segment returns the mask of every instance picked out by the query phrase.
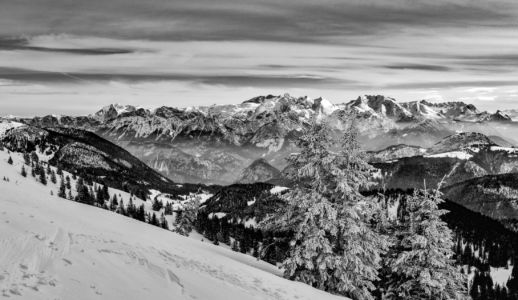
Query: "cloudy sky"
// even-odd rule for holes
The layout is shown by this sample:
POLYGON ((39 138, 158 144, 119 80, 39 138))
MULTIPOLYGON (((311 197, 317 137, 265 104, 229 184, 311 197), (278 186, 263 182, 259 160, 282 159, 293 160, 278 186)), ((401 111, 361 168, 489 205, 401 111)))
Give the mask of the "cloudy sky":
POLYGON ((391 0, 144 0, 36 0, 1 0, 0 5, 0 115, 40 115, 50 113, 84 114, 92 112, 109 103, 137 104, 145 107, 207 105, 218 103, 237 103, 257 95, 290 93, 297 96, 324 97, 336 103, 344 102, 363 94, 384 94, 402 101, 425 99, 440 101, 467 101, 489 111, 504 107, 518 108, 518 2, 514 0, 391 0))

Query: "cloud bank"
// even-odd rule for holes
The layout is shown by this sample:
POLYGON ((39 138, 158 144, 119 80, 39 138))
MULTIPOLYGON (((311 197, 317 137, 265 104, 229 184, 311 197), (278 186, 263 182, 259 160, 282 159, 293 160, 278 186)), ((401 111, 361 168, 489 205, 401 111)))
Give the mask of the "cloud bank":
POLYGON ((434 1, 330 0, 315 1, 301 0, 197 0, 152 0, 136 2, 123 0, 70 1, 66 0, 2 1, 0 12, 0 112, 31 115, 50 112, 57 107, 79 114, 91 112, 101 105, 116 101, 152 106, 164 105, 186 106, 194 104, 235 103, 259 94, 292 92, 300 95, 325 96, 335 102, 343 102, 363 93, 385 94, 404 100, 417 100, 432 94, 435 99, 455 100, 468 98, 483 108, 496 109, 500 104, 513 107, 518 87, 518 32, 516 28, 518 5, 517 1, 445 0, 434 1), (474 91, 478 89, 485 89, 484 96, 474 91))

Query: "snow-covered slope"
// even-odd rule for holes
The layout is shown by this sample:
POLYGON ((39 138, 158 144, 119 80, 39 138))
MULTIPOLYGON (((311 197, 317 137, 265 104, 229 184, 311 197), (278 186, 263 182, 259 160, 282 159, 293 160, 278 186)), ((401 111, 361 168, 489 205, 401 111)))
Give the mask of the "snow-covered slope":
POLYGON ((303 284, 286 280, 280 277, 280 271, 271 265, 257 261, 252 257, 192 239, 104 210, 51 196, 49 192, 50 187, 42 185, 29 176, 25 178, 19 175, 20 162, 17 156, 14 166, 7 164, 8 153, 0 150, 0 178, 9 178, 0 182, 0 285, 0 293, 5 297, 12 296, 16 299, 237 299, 341 299, 303 284))
POLYGON ((7 131, 13 128, 16 128, 22 126, 24 125, 22 123, 6 120, 0 119, 0 138, 2 138, 7 131))

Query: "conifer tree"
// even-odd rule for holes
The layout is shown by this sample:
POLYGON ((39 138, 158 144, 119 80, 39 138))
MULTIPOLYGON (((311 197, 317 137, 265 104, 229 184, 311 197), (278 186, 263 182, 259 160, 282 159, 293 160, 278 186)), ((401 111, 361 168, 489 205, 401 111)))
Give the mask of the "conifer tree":
POLYGON ((110 210, 114 211, 116 210, 118 206, 118 202, 116 194, 114 194, 112 200, 110 202, 110 210))
POLYGON ((11 156, 10 155, 7 162, 12 165, 13 164, 13 160, 11 156))
POLYGON ((53 184, 56 184, 57 182, 56 174, 55 174, 54 170, 51 170, 50 175, 50 179, 53 184))
POLYGON ((376 203, 362 196, 359 191, 361 187, 366 187, 370 184, 369 180, 371 167, 367 163, 357 141, 357 132, 353 123, 349 126, 339 141, 332 136, 332 130, 326 123, 314 121, 296 143, 301 152, 288 157, 287 177, 297 184, 284 197, 288 206, 279 216, 275 216, 264 223, 266 229, 279 227, 290 228, 295 231, 288 257, 283 263, 286 278, 303 282, 323 290, 357 299, 374 299, 371 293, 375 288, 373 282, 377 280, 382 255, 387 247, 387 239, 371 228, 372 214, 376 203))
POLYGON ((71 180, 69 176, 67 175, 65 179, 66 179, 66 183, 65 184, 66 188, 70 190, 71 188, 71 180))
POLYGON ((159 222, 161 228, 168 230, 169 228, 169 226, 164 214, 165 213, 161 213, 160 219, 159 222))
POLYGON ((443 201, 438 190, 432 193, 422 189, 422 191, 416 191, 406 199, 404 219, 397 232, 398 240, 394 248, 395 252, 388 256, 388 267, 391 273, 388 279, 388 285, 383 299, 466 299, 467 295, 465 289, 466 278, 454 264, 452 257, 454 244, 451 230, 447 226, 447 224, 439 218, 447 212, 439 209, 437 205, 443 201))
POLYGON ((117 213, 118 213, 125 216, 127 215, 127 213, 125 207, 124 202, 121 198, 118 208, 117 213))
POLYGON ((60 197, 66 199, 66 189, 65 185, 64 180, 65 179, 61 178, 60 187, 58 193, 58 197, 60 197))
POLYGON ((138 217, 137 219, 141 221, 145 222, 145 209, 143 204, 142 203, 139 207, 138 213, 138 217))
POLYGON ((172 204, 168 202, 165 205, 164 214, 167 215, 172 215, 173 213, 172 204))
POLYGON ((23 155, 23 157, 25 165, 29 166, 31 163, 31 159, 28 153, 26 152, 24 152, 23 155))
POLYGON ((47 180, 45 170, 44 168, 40 167, 39 170, 39 179, 41 183, 45 185, 47 184, 47 180))
POLYGON ((518 295, 518 257, 515 257, 514 260, 514 264, 511 276, 508 281, 506 285, 508 290, 512 293, 518 295))
POLYGON ((177 214, 175 221, 175 232, 185 236, 189 236, 193 229, 195 224, 200 201, 198 197, 196 197, 191 200, 184 202, 182 211, 177 214))
POLYGON ((233 240, 231 243, 231 250, 236 252, 239 251, 238 241, 237 240, 233 240))
POLYGON ((149 224, 153 225, 158 226, 160 225, 157 218, 155 213, 153 212, 149 220, 149 224))
POLYGON ((102 189, 102 195, 105 201, 106 200, 110 200, 109 190, 107 185, 105 184, 103 184, 102 189))
POLYGON ((31 162, 32 160, 33 164, 38 164, 39 162, 39 158, 37 154, 35 153, 37 152, 32 151, 34 152, 31 152, 30 156, 31 158, 31 162))
POLYGON ((24 177, 28 176, 27 175, 27 173, 23 164, 21 170, 21 175, 24 177))
POLYGON ((96 201, 99 207, 102 207, 105 203, 105 197, 103 191, 100 187, 97 187, 95 195, 96 195, 96 201))
POLYGON ((159 201, 155 198, 152 204, 152 209, 155 211, 159 211, 163 206, 163 202, 161 201, 159 201))

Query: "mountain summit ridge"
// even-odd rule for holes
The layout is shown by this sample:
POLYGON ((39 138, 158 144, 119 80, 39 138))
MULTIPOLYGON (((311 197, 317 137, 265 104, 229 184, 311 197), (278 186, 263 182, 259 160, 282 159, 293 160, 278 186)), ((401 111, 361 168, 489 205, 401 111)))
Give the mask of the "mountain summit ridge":
POLYGON ((213 184, 230 184, 238 181, 240 172, 260 157, 281 171, 286 165, 285 157, 296 149, 295 140, 314 119, 327 122, 338 132, 343 130, 353 114, 360 133, 360 140, 365 149, 375 151, 397 144, 405 144, 423 147, 430 147, 441 139, 457 132, 474 131, 497 137, 500 129, 490 124, 512 124, 512 120, 503 113, 493 114, 480 111, 473 105, 462 102, 431 103, 427 101, 399 102, 393 98, 380 95, 368 95, 343 103, 334 103, 323 98, 296 97, 289 94, 277 95, 270 94, 251 98, 240 103, 208 106, 194 106, 183 108, 164 106, 152 109, 120 105, 109 105, 89 116, 73 117, 63 116, 59 118, 52 116, 37 117, 17 120, 21 122, 43 128, 50 127, 72 127, 92 131, 126 149, 143 161, 174 181, 213 184))

